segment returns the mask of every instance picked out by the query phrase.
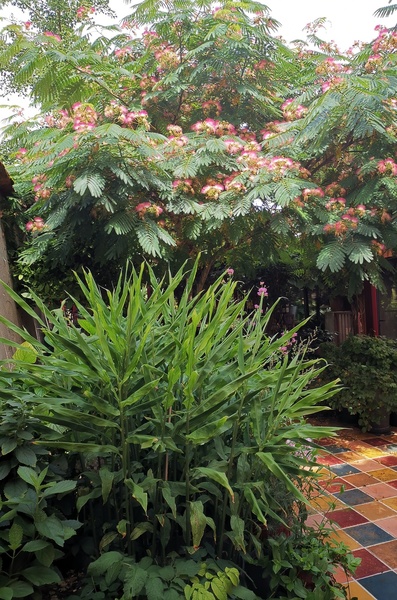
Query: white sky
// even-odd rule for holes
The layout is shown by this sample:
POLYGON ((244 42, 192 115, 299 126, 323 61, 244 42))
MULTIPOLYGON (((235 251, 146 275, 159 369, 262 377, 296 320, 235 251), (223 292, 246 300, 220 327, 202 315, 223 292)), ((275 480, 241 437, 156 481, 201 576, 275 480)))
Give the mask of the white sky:
MULTIPOLYGON (((264 4, 270 8, 272 16, 282 24, 279 34, 288 41, 298 38, 304 38, 305 34, 302 30, 306 24, 320 17, 327 17, 326 27, 319 32, 319 36, 328 41, 334 40, 344 51, 357 40, 370 41, 377 35, 374 31, 375 26, 380 23, 389 26, 394 25, 397 20, 397 13, 390 19, 377 19, 373 15, 376 9, 387 4, 388 0, 268 0, 264 0, 264 4)), ((117 14, 120 19, 132 12, 133 0, 127 4, 124 0, 110 0, 110 5, 117 14)), ((24 101, 19 102, 18 97, 0 98, 0 105, 21 103, 25 105, 24 101)), ((0 17, 6 19, 10 17, 11 9, 1 8, 0 17)), ((0 106, 0 121, 8 116, 9 112, 0 106)), ((16 15, 17 11, 13 11, 16 15)))

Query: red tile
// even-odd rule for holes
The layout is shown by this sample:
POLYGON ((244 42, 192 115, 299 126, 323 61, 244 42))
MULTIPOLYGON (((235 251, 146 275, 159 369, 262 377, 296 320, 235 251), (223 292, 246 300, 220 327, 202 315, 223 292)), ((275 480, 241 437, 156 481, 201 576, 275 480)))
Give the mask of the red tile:
POLYGON ((325 465, 329 466, 330 465, 342 464, 344 462, 335 456, 330 454, 327 455, 323 456, 319 456, 315 459, 318 464, 325 465))
POLYGON ((365 440, 366 443, 371 445, 372 446, 376 446, 376 447, 380 446, 384 446, 390 443, 390 441, 388 438, 374 437, 375 438, 370 438, 365 440))
POLYGON ((353 551, 353 555, 357 558, 361 558, 361 563, 355 572, 354 577, 355 579, 359 579, 379 573, 384 572, 390 570, 388 566, 387 566, 377 558, 371 554, 367 549, 361 548, 353 551))
POLYGON ((397 466, 397 456, 395 456, 389 455, 391 456, 386 456, 377 458, 376 461, 381 463, 383 465, 388 467, 392 467, 397 466))
POLYGON ((344 528, 357 525, 368 522, 368 519, 354 510, 350 508, 340 509, 332 511, 327 514, 327 518, 331 521, 337 523, 340 527, 344 528))

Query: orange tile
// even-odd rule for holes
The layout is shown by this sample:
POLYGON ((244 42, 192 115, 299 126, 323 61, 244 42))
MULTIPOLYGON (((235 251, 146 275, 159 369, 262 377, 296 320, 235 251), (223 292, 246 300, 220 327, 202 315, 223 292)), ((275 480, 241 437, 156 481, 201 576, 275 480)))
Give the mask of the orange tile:
POLYGON ((379 463, 374 460, 371 460, 367 458, 363 458, 359 461, 355 461, 357 462, 352 463, 352 465, 363 472, 370 472, 370 471, 379 469, 379 463))
POLYGON ((397 569, 397 540, 390 541, 370 547, 369 551, 386 564, 392 569, 397 569))
POLYGON ((362 459, 362 456, 356 452, 352 451, 348 451, 348 452, 339 453, 337 454, 337 458, 350 463, 362 459))
POLYGON ((334 572, 334 576, 336 581, 339 583, 343 584, 352 581, 352 576, 347 574, 346 573, 343 568, 339 565, 338 565, 334 572))
POLYGON ((397 477, 397 472, 392 469, 388 468, 384 468, 379 470, 371 471, 371 476, 375 478, 385 482, 395 480, 397 477))
POLYGON ((394 516, 397 516, 397 514, 394 510, 378 501, 375 501, 360 505, 355 506, 355 510, 366 517, 371 521, 377 521, 378 519, 382 519, 394 516))
POLYGON ((395 537, 397 537, 397 514, 396 516, 383 519, 376 521, 376 525, 380 527, 388 533, 394 536, 395 537))
POLYGON ((375 472, 371 470, 370 474, 363 472, 345 476, 343 478, 345 481, 353 485, 353 486, 362 488, 368 485, 377 483, 378 480, 371 475, 375 472))
POLYGON ((372 594, 371 594, 366 590, 356 581, 351 581, 348 586, 349 592, 350 595, 348 597, 354 598, 355 597, 359 600, 376 600, 372 594))
POLYGON ((319 524, 320 525, 324 523, 324 516, 319 513, 315 513, 308 516, 305 522, 305 524, 309 527, 317 528, 319 524))

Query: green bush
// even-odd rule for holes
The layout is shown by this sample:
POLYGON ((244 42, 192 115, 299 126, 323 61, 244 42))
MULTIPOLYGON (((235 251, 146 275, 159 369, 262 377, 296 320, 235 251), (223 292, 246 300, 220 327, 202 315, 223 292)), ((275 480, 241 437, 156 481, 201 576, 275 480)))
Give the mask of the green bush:
POLYGON ((372 424, 377 422, 380 412, 389 413, 397 407, 397 345, 395 340, 379 337, 373 337, 365 335, 355 335, 348 338, 338 347, 333 344, 324 344, 321 349, 323 357, 329 362, 329 366, 323 377, 332 380, 339 378, 342 386, 340 392, 331 399, 331 406, 337 410, 346 409, 352 415, 359 414, 359 423, 364 430, 368 430, 372 424))
MULTIPOLYGON (((192 296, 196 268, 188 275, 182 270, 167 281, 157 282, 149 266, 122 277, 113 291, 99 289, 89 272, 79 282, 84 302, 75 301, 79 314, 77 326, 66 319, 61 309, 52 312, 32 293, 43 318, 10 289, 11 296, 39 322, 44 334, 43 344, 22 330, 18 332, 35 350, 37 361, 27 360, 25 351, 1 366, 0 395, 3 410, 21 401, 30 409, 28 423, 36 423, 32 437, 26 440, 29 449, 42 451, 45 460, 30 464, 31 480, 39 499, 58 488, 42 487, 48 463, 54 455, 67 462, 68 498, 74 502, 73 525, 83 524, 75 537, 67 542, 68 553, 87 553, 90 590, 84 589, 85 599, 136 598, 198 598, 218 598, 235 597, 253 599, 262 595, 246 573, 245 565, 262 565, 268 548, 264 533, 272 521, 289 526, 296 506, 307 502, 301 489, 315 476, 310 467, 315 465, 310 449, 313 440, 332 433, 331 429, 309 425, 305 417, 321 409, 335 392, 333 381, 317 388, 308 386, 324 369, 317 360, 306 360, 303 355, 285 356, 283 349, 297 328, 278 338, 269 338, 265 332, 272 310, 262 317, 260 308, 247 315, 246 299, 235 301, 235 283, 220 278, 202 295, 192 296), (156 589, 147 581, 150 573, 157 579, 156 589)), ((30 532, 35 540, 42 538, 36 522, 30 532)), ((40 514, 47 524, 55 517, 45 510, 40 514)), ((12 506, 18 518, 24 509, 12 506)))

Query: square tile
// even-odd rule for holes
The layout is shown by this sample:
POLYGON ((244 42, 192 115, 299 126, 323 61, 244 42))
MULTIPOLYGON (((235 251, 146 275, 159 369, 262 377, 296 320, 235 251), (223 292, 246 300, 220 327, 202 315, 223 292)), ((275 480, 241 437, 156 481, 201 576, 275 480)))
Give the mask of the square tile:
POLYGON ((371 552, 386 564, 392 569, 397 569, 397 540, 393 540, 385 543, 373 546, 370 549, 371 552))
POLYGON ((327 518, 332 522, 337 523, 340 527, 344 528, 354 526, 365 523, 368 523, 368 519, 359 513, 349 507, 344 509, 339 509, 331 512, 327 514, 327 518))
POLYGON ((346 462, 353 463, 356 461, 360 460, 362 458, 360 454, 356 452, 352 451, 348 451, 350 452, 345 452, 337 454, 337 458, 346 462))
POLYGON ((367 494, 368 494, 374 498, 379 499, 387 498, 397 496, 397 489, 394 488, 386 483, 381 483, 377 484, 369 485, 365 488, 367 494))
MULTIPOLYGON (((383 447, 375 447, 368 445, 368 448, 361 450, 360 452, 364 457, 369 458, 378 458, 382 456, 388 455, 388 451, 385 446, 383 447)), ((397 451, 397 446, 396 448, 396 453, 397 451)))
POLYGON ((344 464, 342 460, 331 454, 327 454, 323 456, 317 456, 316 459, 316 463, 320 465, 324 465, 327 466, 331 465, 344 464))
POLYGON ((371 471, 370 474, 364 472, 362 473, 355 474, 344 476, 343 480, 356 487, 360 487, 361 488, 367 485, 374 484, 379 481, 372 476, 373 471, 371 471))
POLYGON ((390 570, 384 563, 372 554, 365 548, 361 548, 353 551, 353 555, 357 558, 361 558, 361 564, 357 568, 354 575, 354 579, 359 579, 380 573, 390 570))
POLYGON ((388 482, 397 479, 396 476, 396 471, 390 468, 383 468, 385 469, 376 470, 371 472, 371 476, 384 482, 388 482))
POLYGON ((397 453, 397 446, 394 442, 394 444, 389 444, 387 447, 387 452, 388 452, 394 455, 397 453))
POLYGON ((394 538, 382 529, 373 523, 364 523, 366 524, 357 525, 346 529, 346 533, 358 541, 362 546, 366 547, 370 546, 384 542, 390 541, 394 538))
POLYGON ((346 463, 341 463, 343 464, 334 464, 330 466, 330 470, 334 473, 339 476, 349 475, 350 474, 359 473, 359 469, 350 465, 346 463))
POLYGON ((375 501, 364 504, 355 507, 355 510, 366 517, 369 521, 373 522, 378 520, 394 516, 397 516, 397 513, 391 508, 378 501, 375 501))
POLYGON ((365 493, 361 490, 357 488, 350 490, 340 493, 334 493, 335 497, 349 506, 353 506, 366 503, 372 501, 372 496, 365 493))
POLYGON ((382 519, 377 521, 376 524, 390 534, 395 538, 397 537, 397 514, 394 516, 382 519))
POLYGON ((336 478, 328 480, 324 480, 319 482, 320 486, 328 493, 339 493, 347 490, 354 489, 353 485, 341 478, 336 477, 336 478))
POLYGON ((377 458, 377 462, 379 462, 383 465, 388 467, 392 467, 397 466, 397 456, 385 456, 378 459, 377 458))
POLYGON ((351 449, 348 447, 344 446, 333 443, 334 444, 331 444, 327 445, 326 449, 327 451, 333 453, 331 454, 335 454, 343 452, 347 452, 351 449))
POLYGON ((384 437, 375 437, 366 439, 366 443, 376 447, 381 446, 387 445, 390 442, 386 436, 384 437))
POLYGON ((376 600, 372 594, 371 594, 366 590, 356 581, 351 581, 353 582, 349 582, 348 587, 347 585, 349 591, 348 594, 348 598, 356 598, 359 600, 376 600))
POLYGON ((389 481, 387 482, 388 484, 389 485, 397 489, 397 479, 393 481, 389 481))
POLYGON ((341 529, 336 529, 330 533, 329 541, 333 545, 337 545, 341 543, 347 546, 350 550, 354 550, 360 548, 360 544, 353 538, 347 534, 346 534, 345 530, 341 529))
POLYGON ((389 571, 384 573, 375 575, 361 579, 360 584, 378 600, 391 600, 395 597, 397 586, 397 575, 394 571, 389 571))
POLYGON ((390 498, 386 498, 381 500, 382 504, 384 504, 394 510, 397 511, 397 497, 394 497, 390 498))
POLYGON ((372 472, 370 471, 379 469, 379 463, 374 460, 364 458, 359 461, 354 462, 354 467, 356 467, 359 471, 364 472, 372 472))
POLYGON ((337 509, 345 506, 344 504, 332 495, 330 496, 325 494, 311 499, 309 504, 318 512, 328 513, 328 511, 337 509))
POLYGON ((353 579, 352 575, 346 573, 344 569, 339 565, 335 568, 334 567, 333 575, 335 579, 338 583, 343 584, 347 583, 353 580, 353 579))

